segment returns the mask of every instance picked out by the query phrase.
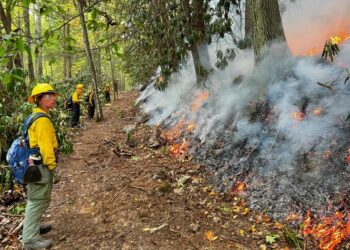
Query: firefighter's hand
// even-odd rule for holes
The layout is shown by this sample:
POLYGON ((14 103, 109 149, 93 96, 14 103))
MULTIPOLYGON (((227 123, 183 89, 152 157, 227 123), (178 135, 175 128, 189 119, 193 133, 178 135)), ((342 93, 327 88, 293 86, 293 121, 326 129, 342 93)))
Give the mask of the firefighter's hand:
POLYGON ((53 171, 53 184, 56 184, 60 182, 62 174, 62 172, 56 169, 54 170, 53 171))

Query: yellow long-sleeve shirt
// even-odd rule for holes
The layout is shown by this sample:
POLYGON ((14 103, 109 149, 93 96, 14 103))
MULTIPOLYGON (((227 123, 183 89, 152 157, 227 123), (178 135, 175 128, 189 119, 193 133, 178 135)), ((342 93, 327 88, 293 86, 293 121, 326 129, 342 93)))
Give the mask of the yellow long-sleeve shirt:
POLYGON ((76 92, 75 91, 72 95, 72 101, 75 103, 79 103, 81 100, 81 95, 83 94, 79 94, 76 92))
MULTIPOLYGON (((47 166, 51 170, 55 170, 57 163, 56 164, 55 150, 58 148, 58 144, 54 128, 52 122, 48 118, 44 117, 40 117, 34 121, 32 125, 28 128, 29 141, 29 145, 32 149, 32 147, 39 147, 41 155, 43 160, 43 164, 47 166)), ((34 108, 32 113, 39 113, 37 112, 44 113, 50 115, 41 108, 34 108)))

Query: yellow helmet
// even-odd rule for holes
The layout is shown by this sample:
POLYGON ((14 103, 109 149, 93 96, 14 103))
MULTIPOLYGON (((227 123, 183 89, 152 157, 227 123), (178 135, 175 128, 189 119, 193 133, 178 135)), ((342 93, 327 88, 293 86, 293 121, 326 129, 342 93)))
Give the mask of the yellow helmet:
POLYGON ((35 99, 35 95, 36 96, 40 94, 47 93, 56 93, 54 94, 59 95, 53 88, 50 84, 46 83, 38 83, 32 90, 31 94, 28 98, 28 102, 30 103, 34 103, 35 99))
POLYGON ((76 89, 83 89, 84 87, 84 85, 80 83, 76 85, 76 89))

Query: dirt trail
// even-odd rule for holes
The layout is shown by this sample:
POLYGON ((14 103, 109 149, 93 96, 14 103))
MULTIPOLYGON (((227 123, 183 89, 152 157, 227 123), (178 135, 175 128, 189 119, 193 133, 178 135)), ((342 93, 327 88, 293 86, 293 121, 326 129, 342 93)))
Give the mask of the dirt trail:
MULTIPOLYGON (((266 234, 273 232, 272 223, 262 222, 254 226, 256 222, 250 221, 252 214, 242 208, 237 200, 217 194, 206 183, 207 174, 202 166, 186 161, 178 161, 168 156, 164 149, 151 149, 146 146, 153 130, 144 124, 138 124, 132 138, 137 147, 130 147, 126 145, 127 134, 122 130, 125 126, 136 124, 137 108, 133 106, 137 92, 126 92, 121 94, 119 100, 110 107, 104 107, 105 121, 100 123, 86 121, 86 129, 78 131, 74 141, 74 152, 69 156, 62 157, 59 164, 64 173, 61 182, 54 187, 52 203, 45 220, 52 223, 55 229, 46 236, 53 239, 55 243, 54 249, 258 249, 265 241, 266 234), (116 146, 133 156, 118 156, 112 151, 116 146), (184 176, 192 177, 182 185, 179 185, 178 180, 184 176)), ((280 250, 285 243, 280 240, 278 245, 273 246, 280 250)))

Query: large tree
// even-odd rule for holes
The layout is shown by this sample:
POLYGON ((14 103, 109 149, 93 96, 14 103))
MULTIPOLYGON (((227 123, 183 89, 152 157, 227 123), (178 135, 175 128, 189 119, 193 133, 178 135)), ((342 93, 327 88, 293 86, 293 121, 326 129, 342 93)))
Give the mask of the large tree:
POLYGON ((27 61, 28 73, 30 82, 34 82, 35 80, 34 67, 32 55, 31 48, 30 44, 32 43, 30 27, 30 26, 29 7, 28 5, 28 7, 24 7, 23 11, 23 15, 25 28, 25 33, 26 41, 28 48, 28 56, 27 61))
POLYGON ((84 13, 85 1, 83 0, 77 0, 76 2, 75 0, 75 5, 78 11, 82 28, 83 34, 84 45, 86 54, 86 56, 90 70, 90 73, 93 79, 92 80, 92 85, 94 92, 94 97, 96 108, 96 120, 99 121, 103 120, 102 108, 101 108, 99 100, 98 89, 98 83, 97 76, 91 51, 90 45, 86 23, 84 13))
POLYGON ((262 58, 262 49, 276 41, 279 42, 283 42, 287 39, 285 37, 280 14, 278 0, 247 0, 248 7, 250 10, 252 26, 253 44, 254 52, 256 61, 260 61, 262 58))
MULTIPOLYGON (((12 12, 14 7, 14 3, 11 1, 0 1, 0 18, 3 27, 7 36, 12 36, 12 31, 13 33, 12 26, 12 12)), ((22 63, 21 59, 20 54, 18 51, 14 51, 14 45, 11 41, 14 39, 10 39, 6 38, 7 41, 9 41, 7 45, 7 51, 9 55, 9 59, 7 62, 7 67, 10 71, 12 69, 14 64, 17 68, 22 68, 22 63)))

